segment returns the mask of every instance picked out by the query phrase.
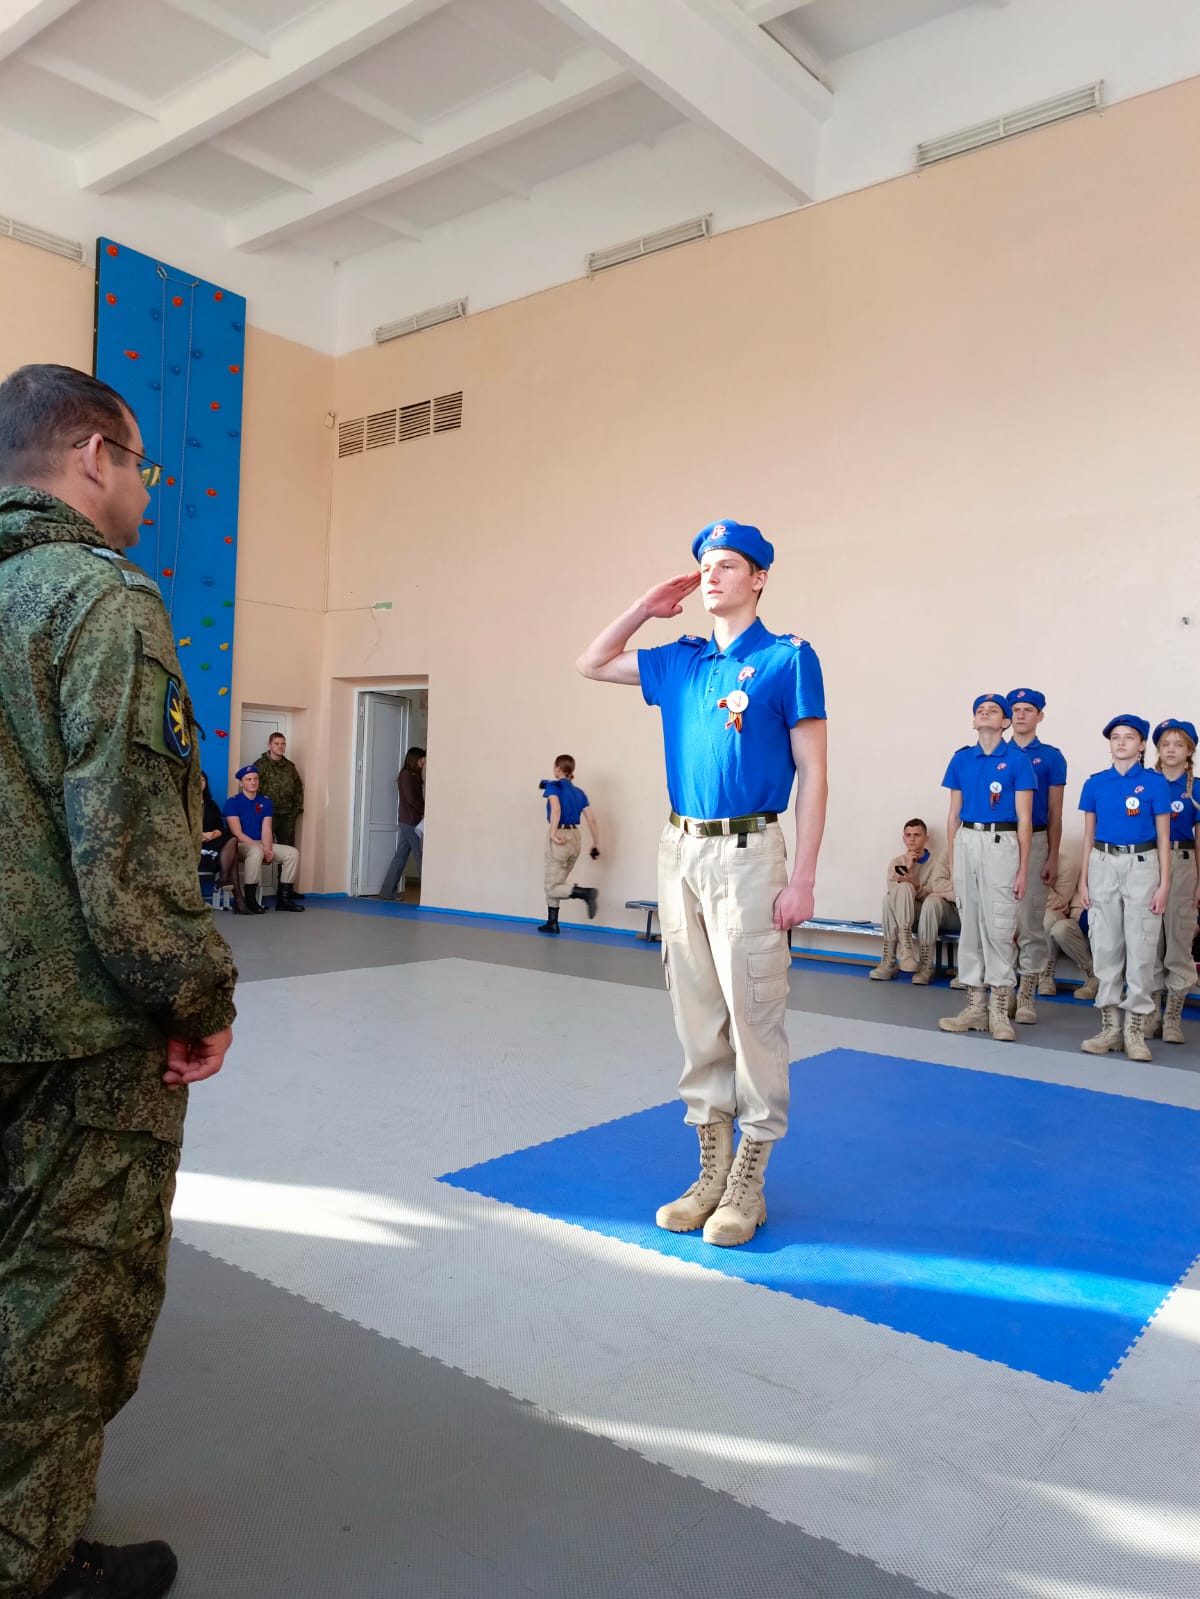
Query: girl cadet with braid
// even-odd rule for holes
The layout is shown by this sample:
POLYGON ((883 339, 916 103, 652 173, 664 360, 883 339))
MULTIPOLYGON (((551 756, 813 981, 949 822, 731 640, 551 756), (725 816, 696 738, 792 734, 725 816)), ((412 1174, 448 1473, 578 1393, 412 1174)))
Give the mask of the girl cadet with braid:
POLYGON ((1166 1003, 1161 1023, 1163 1043, 1180 1044, 1185 1042, 1181 1023, 1184 1000, 1197 979, 1191 951, 1197 923, 1197 907, 1200 902, 1200 882, 1197 871, 1197 846, 1200 842, 1200 794, 1194 794, 1193 760, 1197 744, 1196 727, 1190 722, 1167 718, 1154 729, 1153 740, 1159 753, 1155 768, 1167 781, 1170 799, 1170 883, 1155 969, 1152 1022, 1157 1020, 1158 1005, 1165 985, 1166 1003))

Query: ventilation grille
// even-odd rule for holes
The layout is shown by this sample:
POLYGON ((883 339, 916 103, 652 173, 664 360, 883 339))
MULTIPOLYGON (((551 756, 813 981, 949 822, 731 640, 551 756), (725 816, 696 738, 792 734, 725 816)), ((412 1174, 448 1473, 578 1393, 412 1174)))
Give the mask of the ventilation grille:
POLYGON ((918 168, 993 144, 1007 138, 1078 115, 1099 110, 1102 104, 1103 83, 1098 81, 1078 90, 1042 101, 988 121, 918 145, 916 149, 916 164, 918 168))
POLYGON ((83 262, 85 255, 84 248, 81 243, 50 233, 7 217, 0 217, 0 234, 78 263, 83 262))
POLYGON ((365 418, 361 418, 340 423, 338 453, 340 458, 362 453, 364 446, 365 418))
POLYGON ((590 275, 641 257, 709 236, 711 232, 711 215, 705 215, 609 248, 590 253, 586 258, 586 269, 590 275))
POLYGON ((404 406, 400 411, 399 438, 401 442, 428 435, 431 430, 431 421, 432 401, 426 400, 421 402, 404 406))
POLYGON ((392 444, 397 440, 397 410, 393 409, 373 414, 366 418, 366 448, 369 450, 392 444))
POLYGON ((462 390, 458 392, 437 397, 433 403, 433 432, 439 433, 460 428, 462 424, 463 398, 462 390))
POLYGON ((433 308, 403 319, 377 327, 374 331, 375 342, 381 343, 464 317, 467 313, 467 300, 461 299, 433 308))
POLYGON ((338 455, 340 459, 383 447, 462 428, 464 391, 457 391, 340 423, 338 431, 338 455))

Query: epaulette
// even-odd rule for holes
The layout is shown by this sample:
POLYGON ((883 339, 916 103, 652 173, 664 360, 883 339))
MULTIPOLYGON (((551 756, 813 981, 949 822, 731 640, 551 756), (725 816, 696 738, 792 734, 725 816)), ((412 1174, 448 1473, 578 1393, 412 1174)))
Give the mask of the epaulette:
POLYGON ((161 600, 162 596, 159 586, 144 570, 111 548, 102 547, 88 547, 91 554, 107 561, 117 569, 126 588, 143 590, 152 593, 161 600))
POLYGON ((779 637, 779 641, 787 643, 796 648, 803 647, 807 642, 805 639, 797 635, 784 635, 779 637))
POLYGON ((702 636, 690 634, 680 636, 677 643, 693 646, 702 646, 706 641, 702 636))

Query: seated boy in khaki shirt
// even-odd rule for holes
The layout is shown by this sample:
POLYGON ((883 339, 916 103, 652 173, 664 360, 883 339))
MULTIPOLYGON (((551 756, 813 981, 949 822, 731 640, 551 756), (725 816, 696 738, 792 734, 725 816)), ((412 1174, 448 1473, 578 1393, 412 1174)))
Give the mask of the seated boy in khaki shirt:
POLYGON ((937 941, 943 925, 948 932, 958 930, 959 921, 954 902, 954 889, 945 854, 929 848, 928 827, 920 818, 911 818, 903 828, 904 852, 889 862, 883 903, 884 953, 880 965, 869 974, 873 980, 893 980, 899 969, 912 974, 913 984, 927 984, 931 981, 937 941), (913 953, 913 931, 916 930, 919 953, 913 953))

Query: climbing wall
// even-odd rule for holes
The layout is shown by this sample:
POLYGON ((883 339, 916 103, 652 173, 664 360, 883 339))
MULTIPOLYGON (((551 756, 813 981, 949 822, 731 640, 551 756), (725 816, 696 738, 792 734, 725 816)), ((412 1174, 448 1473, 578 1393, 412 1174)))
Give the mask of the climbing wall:
POLYGON ((224 793, 230 719, 245 339, 244 298, 102 237, 98 242, 95 374, 120 392, 139 418, 146 454, 163 465, 162 483, 151 490, 139 546, 129 553, 158 581, 171 617, 178 651, 204 738, 202 758, 215 792, 224 793))

